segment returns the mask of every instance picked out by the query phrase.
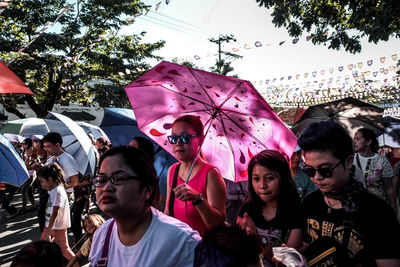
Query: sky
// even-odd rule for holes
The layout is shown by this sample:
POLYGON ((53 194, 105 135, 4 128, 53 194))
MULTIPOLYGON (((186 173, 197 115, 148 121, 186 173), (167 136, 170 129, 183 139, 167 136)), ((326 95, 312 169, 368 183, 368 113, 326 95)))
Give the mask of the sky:
MULTIPOLYGON (((349 64, 372 59, 377 63, 382 56, 389 58, 392 54, 398 53, 400 58, 400 39, 393 38, 386 42, 381 42, 377 44, 369 43, 364 39, 362 43, 363 49, 360 54, 353 54, 343 51, 330 50, 325 46, 317 46, 305 40, 306 33, 296 44, 292 44, 292 39, 284 28, 276 28, 272 23, 272 17, 269 15, 270 11, 263 7, 259 7, 255 0, 171 0, 166 5, 166 1, 154 0, 143 0, 147 4, 153 6, 146 16, 144 15, 137 17, 134 24, 122 30, 121 34, 139 33, 146 30, 145 42, 166 41, 166 46, 156 53, 171 62, 173 58, 190 60, 197 66, 207 70, 214 64, 217 57, 218 46, 207 39, 212 38, 218 38, 219 35, 232 34, 236 37, 237 42, 224 45, 222 50, 241 55, 243 59, 235 59, 232 64, 235 70, 229 74, 236 74, 243 79, 253 81, 258 81, 300 73, 323 69, 336 68, 341 65, 345 66, 349 64), (256 47, 254 43, 258 41, 261 46, 256 47), (157 11, 155 10, 156 4, 160 3, 157 11), (278 44, 285 40, 283 46, 278 44)), ((151 62, 155 65, 158 62, 151 62)))

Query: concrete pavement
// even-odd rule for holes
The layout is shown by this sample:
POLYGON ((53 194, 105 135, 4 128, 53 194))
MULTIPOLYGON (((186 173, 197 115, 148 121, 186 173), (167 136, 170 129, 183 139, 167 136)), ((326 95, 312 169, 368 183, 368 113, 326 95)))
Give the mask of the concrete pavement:
MULTIPOLYGON (((37 219, 37 211, 30 211, 22 215, 19 215, 10 219, 5 218, 9 214, 4 209, 0 209, 0 266, 5 267, 10 265, 14 257, 22 247, 29 243, 40 239, 40 234, 39 225, 37 219)), ((21 196, 18 192, 14 197, 12 204, 19 210, 21 207, 21 196)), ((74 239, 69 230, 69 236, 70 244, 72 246, 74 239)), ((37 202, 39 197, 36 193, 35 198, 37 202)), ((90 266, 82 261, 83 266, 90 266)), ((28 208, 30 207, 30 203, 28 200, 28 208)))

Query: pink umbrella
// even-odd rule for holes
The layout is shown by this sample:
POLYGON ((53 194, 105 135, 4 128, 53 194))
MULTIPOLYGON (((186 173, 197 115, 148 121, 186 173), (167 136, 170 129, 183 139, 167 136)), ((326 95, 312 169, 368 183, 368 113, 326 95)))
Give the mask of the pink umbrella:
POLYGON ((0 93, 18 93, 29 94, 33 94, 31 90, 27 87, 21 79, 15 74, 0 60, 0 93))
POLYGON ((129 85, 125 89, 135 114, 139 129, 165 149, 172 154, 172 146, 167 141, 173 121, 178 117, 189 114, 199 116, 205 127, 205 140, 202 146, 202 150, 206 160, 218 167, 224 177, 233 181, 242 181, 247 179, 247 166, 251 158, 260 151, 266 149, 273 149, 283 152, 290 158, 296 145, 296 138, 255 89, 250 82, 220 75, 167 62, 162 62, 129 85))

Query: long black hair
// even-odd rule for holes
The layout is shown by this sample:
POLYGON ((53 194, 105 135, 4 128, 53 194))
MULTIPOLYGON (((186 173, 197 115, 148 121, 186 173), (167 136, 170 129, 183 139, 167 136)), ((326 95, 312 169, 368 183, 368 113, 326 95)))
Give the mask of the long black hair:
POLYGON ((249 193, 246 201, 251 203, 258 209, 262 210, 264 202, 257 194, 254 189, 252 182, 253 177, 252 177, 254 166, 258 164, 275 172, 279 175, 279 185, 278 208, 278 212, 286 212, 288 209, 293 210, 292 209, 300 206, 300 198, 293 180, 291 176, 290 170, 288 162, 284 156, 280 152, 273 150, 263 150, 252 158, 249 163, 248 168, 248 175, 249 193))

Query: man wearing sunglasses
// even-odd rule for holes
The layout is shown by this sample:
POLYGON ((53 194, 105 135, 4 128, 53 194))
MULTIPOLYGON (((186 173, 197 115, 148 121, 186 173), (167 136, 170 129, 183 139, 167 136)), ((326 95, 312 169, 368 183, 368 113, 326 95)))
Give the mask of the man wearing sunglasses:
POLYGON ((311 179, 318 189, 305 197, 302 203, 302 211, 305 217, 307 224, 303 239, 306 248, 304 253, 309 263, 318 257, 311 248, 321 248, 321 245, 315 246, 322 240, 327 240, 350 258, 342 266, 400 266, 400 226, 394 212, 386 202, 367 192, 359 182, 355 180, 352 170, 354 154, 352 140, 348 133, 340 125, 333 121, 325 121, 323 122, 310 124, 300 137, 298 143, 303 152, 305 163, 303 170, 311 179))

